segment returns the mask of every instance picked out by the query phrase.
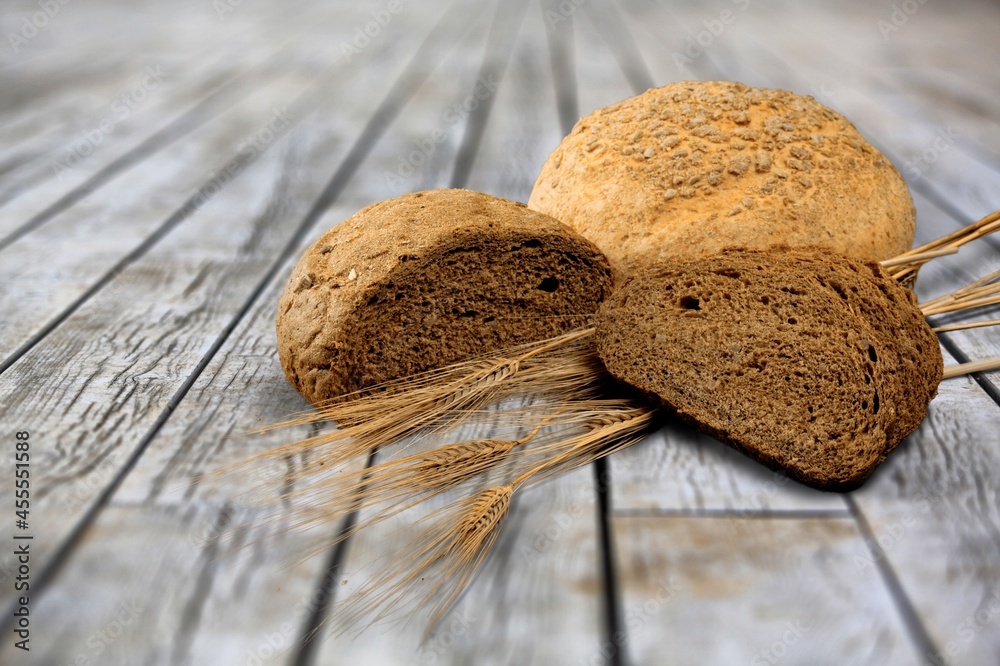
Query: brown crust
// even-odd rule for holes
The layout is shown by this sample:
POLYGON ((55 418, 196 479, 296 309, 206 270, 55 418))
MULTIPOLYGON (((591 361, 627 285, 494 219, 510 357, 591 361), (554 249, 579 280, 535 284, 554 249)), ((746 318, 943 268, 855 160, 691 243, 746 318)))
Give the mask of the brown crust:
POLYGON ((544 164, 529 200, 529 206, 561 220, 595 242, 608 256, 614 266, 628 272, 642 265, 678 257, 714 254, 727 247, 762 249, 778 244, 823 247, 860 259, 883 260, 904 252, 912 245, 915 215, 912 200, 900 173, 842 116, 808 97, 781 90, 751 88, 735 82, 681 82, 650 90, 638 96, 601 109, 580 120, 544 164))
POLYGON ((769 251, 727 251, 713 257, 671 262, 630 280, 602 305, 597 321, 596 348, 612 375, 644 391, 654 393, 680 418, 771 467, 782 470, 803 483, 827 490, 849 490, 862 484, 900 441, 921 423, 939 384, 943 367, 937 339, 921 315, 912 294, 887 277, 876 264, 866 264, 819 249, 774 248, 769 251))
POLYGON ((302 257, 292 272, 280 300, 276 322, 279 356, 289 382, 313 403, 504 346, 555 335, 587 321, 612 286, 611 269, 604 255, 591 243, 558 221, 515 202, 468 190, 436 190, 409 194, 367 207, 325 233, 302 257))

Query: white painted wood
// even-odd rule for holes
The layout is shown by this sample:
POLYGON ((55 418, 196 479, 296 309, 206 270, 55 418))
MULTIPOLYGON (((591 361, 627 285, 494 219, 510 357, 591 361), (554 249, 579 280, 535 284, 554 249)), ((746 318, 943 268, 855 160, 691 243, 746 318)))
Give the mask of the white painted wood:
MULTIPOLYGON (((39 608, 44 625, 65 627, 50 654, 65 658, 87 651, 86 640, 105 617, 115 618, 118 600, 115 595, 97 595, 89 605, 89 619, 80 617, 78 606, 60 603, 59 599, 87 599, 93 589, 114 588, 158 601, 155 609, 143 615, 141 626, 109 654, 109 663, 242 663, 254 654, 267 663, 283 663, 307 616, 300 602, 311 597, 322 574, 322 558, 303 563, 289 572, 282 569, 301 554, 304 538, 293 535, 253 548, 251 553, 231 555, 240 535, 236 527, 249 513, 237 505, 218 547, 211 540, 219 513, 243 488, 207 486, 187 497, 179 483, 260 450, 303 434, 287 431, 262 438, 226 439, 229 434, 279 420, 306 405, 284 380, 273 344, 273 311, 290 266, 289 261, 207 369, 148 450, 53 588, 51 602, 39 608)), ((237 251, 256 235, 274 238, 301 220, 368 117, 386 93, 437 15, 412 13, 400 24, 394 48, 371 51, 367 61, 387 74, 381 87, 361 77, 339 92, 350 95, 355 105, 332 114, 314 113, 302 129, 276 145, 200 211, 198 219, 221 235, 208 243, 199 241, 197 228, 185 224, 135 268, 140 290, 172 270, 192 279, 197 274, 194 256, 237 251), (243 234, 232 220, 246 220, 243 234)), ((349 215, 377 196, 383 182, 375 177, 396 155, 380 148, 345 197, 317 225, 307 242, 325 226, 349 215)), ((85 504, 118 468, 110 462, 73 488, 85 504)), ((221 282, 236 286, 224 300, 235 303, 260 276, 259 269, 246 265, 239 276, 221 276, 221 282)), ((218 285, 207 275, 187 297, 193 301, 211 299, 218 285)), ((143 426, 155 412, 153 408, 127 429, 141 436, 143 426)), ((427 54, 426 67, 443 57, 445 48, 434 48, 427 54)), ((222 271, 235 260, 219 257, 213 266, 222 271)), ((166 361, 180 363, 186 353, 174 351, 166 361)), ((99 310, 107 316, 114 310, 106 302, 99 310)), ((329 99, 319 109, 328 109, 337 99, 329 99)))
POLYGON ((708 518, 615 516, 614 521, 630 662, 652 666, 672 664, 915 664, 920 658, 908 640, 891 598, 873 577, 865 579, 856 562, 867 562, 868 550, 851 519, 746 518, 733 520, 708 518))
MULTIPOLYGON (((345 92, 369 103, 341 110, 338 123, 315 113, 311 119, 314 134, 282 134, 270 149, 135 264, 130 267, 3 376, 5 422, 20 422, 41 434, 36 450, 40 491, 36 496, 41 530, 48 538, 38 544, 36 562, 38 567, 117 472, 174 393, 249 295, 249 288, 261 278, 313 202, 329 174, 357 136, 359 126, 392 85, 392 78, 377 87, 359 77, 345 92), (79 443, 71 455, 63 445, 71 441, 79 443), (29 393, 18 388, 24 386, 40 387, 29 393), (60 511, 44 511, 46 504, 60 511)), ((274 100, 265 98, 262 110, 268 113, 274 100)), ((215 147, 226 150, 227 141, 215 147)), ((236 125, 240 137, 244 128, 236 125)))
MULTIPOLYGON (((261 88, 240 104, 193 132, 187 141, 179 142, 148 158, 142 168, 134 169, 90 195, 34 233, 28 234, 1 251, 0 282, 5 286, 0 296, 0 308, 18 313, 17 317, 5 318, 0 326, 0 357, 5 358, 106 275, 119 262, 198 194, 201 188, 213 182, 217 184, 196 200, 202 204, 230 179, 225 169, 243 148, 243 144, 268 130, 268 124, 290 131, 294 123, 302 119, 303 111, 292 104, 302 89, 299 77, 287 76, 273 82, 262 82, 261 88)), ((245 152, 248 160, 253 152, 245 152)))
MULTIPOLYGON (((6 208, 0 226, 1 238, 177 119, 246 65, 258 64, 269 51, 265 41, 253 51, 244 50, 245 60, 234 62, 233 51, 247 46, 247 36, 236 30, 238 22, 220 22, 213 16, 205 15, 187 23, 187 31, 227 38, 220 44, 205 41, 186 53, 176 50, 179 13, 173 12, 169 21, 160 16, 145 17, 146 27, 124 25, 140 18, 127 13, 111 25, 128 32, 131 39, 146 32, 143 49, 112 58, 93 33, 87 46, 96 52, 77 53, 71 70, 60 74, 64 81, 40 73, 32 61, 7 68, 0 75, 11 108, 0 117, 0 139, 16 157, 20 152, 37 156, 0 179, 0 204, 22 197, 26 198, 6 208)), ((52 19, 51 30, 72 25, 70 20, 56 22, 52 19)), ((106 31, 110 24, 98 22, 93 28, 106 31)))
MULTIPOLYGON (((938 655, 954 666, 992 663, 1000 652, 1000 590, 995 568, 1000 559, 1000 487, 997 481, 1000 464, 1000 410, 969 377, 943 381, 923 426, 894 453, 890 464, 879 470, 863 488, 853 494, 881 548, 874 552, 890 562, 933 640, 938 655)), ((873 568, 865 566, 865 580, 874 580, 873 568)))

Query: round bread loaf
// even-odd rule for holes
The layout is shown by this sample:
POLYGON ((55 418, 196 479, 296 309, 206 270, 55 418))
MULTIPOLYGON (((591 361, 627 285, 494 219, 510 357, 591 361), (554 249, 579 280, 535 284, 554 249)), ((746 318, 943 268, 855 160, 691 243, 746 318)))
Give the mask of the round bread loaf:
POLYGON ((915 215, 911 197, 901 175, 844 117, 808 97, 781 90, 751 88, 735 82, 681 82, 657 88, 583 117, 545 162, 529 200, 529 206, 565 222, 598 245, 616 267, 628 272, 666 258, 710 255, 726 248, 764 249, 777 244, 824 247, 858 259, 877 260, 891 258, 911 248, 915 215))
POLYGON ((551 217, 528 209, 524 204, 467 190, 436 190, 409 194, 367 207, 324 234, 301 258, 290 276, 280 300, 276 321, 279 356, 289 382, 306 398, 315 403, 503 347, 549 337, 586 323, 612 288, 612 271, 606 258, 592 243, 551 217))

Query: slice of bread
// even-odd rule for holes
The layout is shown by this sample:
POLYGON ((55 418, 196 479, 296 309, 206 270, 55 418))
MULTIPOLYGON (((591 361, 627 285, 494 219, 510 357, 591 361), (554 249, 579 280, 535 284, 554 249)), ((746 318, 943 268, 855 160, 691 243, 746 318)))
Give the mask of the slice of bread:
POLYGON ((529 206, 565 222, 598 245, 615 267, 629 273, 659 261, 698 255, 707 256, 728 248, 765 249, 774 245, 819 246, 865 260, 885 260, 911 248, 915 218, 913 201, 899 172, 847 119, 813 99, 784 90, 753 88, 732 81, 677 82, 600 109, 581 119, 544 163, 529 199, 529 206))
POLYGON ((606 258, 591 242, 552 218, 508 200, 466 190, 435 190, 409 194, 367 207, 324 234, 302 257, 290 275, 279 304, 276 323, 279 356, 289 382, 305 397, 314 403, 501 348, 553 336, 587 323, 612 286, 612 271, 606 258))
POLYGON ((920 424, 941 379, 942 360, 938 341, 919 311, 914 296, 883 273, 877 264, 865 264, 823 250, 776 248, 770 251, 726 251, 713 257, 669 262, 647 275, 632 278, 600 307, 595 344, 602 359, 613 376, 660 398, 668 408, 703 431, 810 486, 831 490, 847 490, 860 486, 893 448, 920 424))

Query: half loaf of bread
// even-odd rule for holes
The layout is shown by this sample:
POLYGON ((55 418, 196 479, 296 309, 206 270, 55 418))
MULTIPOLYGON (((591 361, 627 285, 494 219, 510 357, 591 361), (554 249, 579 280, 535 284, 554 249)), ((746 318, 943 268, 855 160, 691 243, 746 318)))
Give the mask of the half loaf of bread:
POLYGON ((598 316, 596 342, 599 354, 613 376, 659 397, 668 408, 703 431, 809 485, 830 490, 847 490, 861 485, 892 449, 921 423, 942 376, 942 359, 937 339, 923 317, 912 294, 883 273, 877 264, 860 262, 823 250, 776 248, 770 251, 727 251, 713 257, 670 262, 652 274, 631 279, 603 305, 598 316))
POLYGON ((915 216, 911 197, 899 172, 846 118, 809 97, 783 90, 752 88, 736 82, 677 82, 598 110, 580 120, 544 163, 529 200, 529 206, 561 220, 597 244, 616 267, 632 273, 637 267, 676 257, 714 254, 725 248, 764 249, 778 244, 823 247, 864 260, 885 260, 911 248, 915 216))
POLYGON ((324 234, 302 257, 292 272, 280 300, 276 321, 279 356, 289 382, 306 398, 315 403, 508 346, 553 336, 586 323, 611 290, 612 274, 608 261, 592 243, 552 218, 514 202, 472 191, 443 189, 409 194, 367 207, 324 234))

